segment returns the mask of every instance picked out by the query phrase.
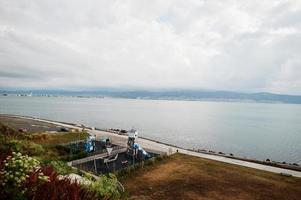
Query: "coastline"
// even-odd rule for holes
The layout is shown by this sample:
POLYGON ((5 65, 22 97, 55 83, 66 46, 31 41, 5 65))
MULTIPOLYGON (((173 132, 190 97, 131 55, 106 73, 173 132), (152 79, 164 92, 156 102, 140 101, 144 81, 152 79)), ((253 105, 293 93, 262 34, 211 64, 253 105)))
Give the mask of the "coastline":
MULTIPOLYGON (((278 163, 273 163, 269 164, 262 161, 250 159, 241 158, 233 156, 224 155, 216 153, 204 152, 178 147, 174 145, 169 144, 143 137, 139 137, 138 142, 147 150, 155 152, 161 154, 171 155, 177 152, 189 155, 208 159, 222 162, 232 164, 243 166, 271 172, 290 176, 301 177, 301 169, 284 168, 284 166, 273 166, 278 163)), ((54 120, 45 119, 28 116, 15 115, 5 114, 0 114, 1 116, 5 116, 25 119, 38 121, 60 126, 71 128, 80 129, 84 128, 89 130, 89 133, 98 136, 96 137, 108 136, 112 139, 112 143, 122 146, 126 147, 127 136, 116 133, 112 131, 104 130, 96 128, 94 131, 92 127, 90 127, 73 123, 56 121, 54 120)))
MULTIPOLYGON (((144 137, 140 137, 140 138, 165 145, 166 145, 179 149, 186 150, 194 152, 199 153, 210 155, 213 155, 228 158, 255 163, 261 164, 269 166, 272 166, 285 169, 288 169, 301 172, 301 168, 299 164, 299 166, 294 165, 290 163, 284 164, 280 162, 274 161, 265 161, 254 159, 239 157, 232 154, 226 154, 222 152, 217 152, 209 150, 201 149, 192 149, 180 147, 175 145, 162 142, 149 138, 144 137)), ((103 130, 106 131, 111 132, 108 130, 103 130)), ((116 134, 120 135, 121 134, 115 133, 116 134)))

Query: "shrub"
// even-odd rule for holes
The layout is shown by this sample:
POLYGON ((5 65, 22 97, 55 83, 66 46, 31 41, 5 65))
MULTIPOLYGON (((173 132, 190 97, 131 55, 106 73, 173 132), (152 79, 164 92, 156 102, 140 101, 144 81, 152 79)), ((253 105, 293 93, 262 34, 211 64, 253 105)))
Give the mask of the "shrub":
POLYGON ((71 150, 70 147, 62 145, 55 145, 55 149, 61 154, 69 154, 71 150))
POLYGON ((14 129, 2 124, 0 124, 0 133, 5 136, 5 137, 15 139, 19 137, 22 134, 14 129))
POLYGON ((4 164, 1 170, 0 183, 0 199, 56 199, 60 200, 71 199, 85 199, 92 200, 96 199, 96 192, 88 189, 77 182, 73 182, 67 178, 59 178, 58 173, 54 170, 52 166, 41 167, 39 161, 31 157, 17 153, 13 152, 12 155, 7 157, 2 163, 4 164))
POLYGON ((26 195, 27 199, 36 199, 43 200, 50 199, 63 200, 67 199, 72 200, 84 199, 91 200, 97 199, 96 197, 96 193, 93 191, 88 190, 88 189, 81 185, 77 182, 73 182, 67 178, 59 178, 58 173, 50 166, 41 168, 41 172, 49 177, 49 181, 45 182, 42 184, 37 184, 37 177, 39 172, 35 172, 31 173, 29 178, 24 186, 29 189, 26 195))
POLYGON ((72 172, 72 167, 68 166, 67 163, 66 163, 62 161, 51 161, 50 164, 54 169, 57 173, 64 175, 68 174, 72 172))
POLYGON ((68 161, 74 160, 82 158, 87 157, 88 154, 85 151, 77 149, 73 150, 72 149, 71 147, 63 145, 55 145, 54 147, 57 152, 58 152, 59 158, 63 160, 68 161))
MULTIPOLYGON (((20 153, 13 152, 11 156, 9 156, 3 161, 4 165, 4 166, 1 170, 1 190, 3 194, 0 195, 4 196, 17 199, 22 199, 23 196, 27 189, 23 187, 23 184, 29 176, 30 173, 39 171, 39 161, 33 158, 26 155, 23 155, 20 153)), ((41 182, 46 181, 48 177, 43 175, 43 173, 39 172, 37 178, 38 181, 41 182)))
POLYGON ((93 191, 96 192, 97 197, 100 199, 118 199, 120 196, 120 194, 118 190, 118 181, 115 175, 113 174, 110 174, 106 175, 102 175, 97 181, 93 182, 89 188, 93 191))
POLYGON ((24 141, 23 152, 24 154, 33 155, 40 155, 45 152, 44 147, 43 149, 42 145, 38 144, 35 143, 30 141, 26 141, 25 143, 24 141))
POLYGON ((22 152, 23 154, 27 154, 32 156, 35 155, 42 155, 40 154, 44 153, 44 148, 40 145, 30 141, 26 140, 21 140, 11 139, 7 144, 8 148, 12 151, 18 152, 22 152))
POLYGON ((149 159, 144 162, 148 165, 153 165, 155 162, 155 158, 153 157, 149 159))
POLYGON ((22 150, 23 146, 23 142, 19 140, 13 139, 9 141, 7 145, 8 145, 9 149, 13 150, 11 151, 20 152, 22 150))
POLYGON ((127 175, 131 173, 132 170, 134 170, 132 166, 128 166, 126 167, 121 169, 115 172, 115 175, 118 177, 122 177, 127 175))
POLYGON ((88 156, 88 153, 87 152, 78 150, 79 151, 74 152, 73 155, 68 159, 70 160, 74 160, 83 158, 88 156))

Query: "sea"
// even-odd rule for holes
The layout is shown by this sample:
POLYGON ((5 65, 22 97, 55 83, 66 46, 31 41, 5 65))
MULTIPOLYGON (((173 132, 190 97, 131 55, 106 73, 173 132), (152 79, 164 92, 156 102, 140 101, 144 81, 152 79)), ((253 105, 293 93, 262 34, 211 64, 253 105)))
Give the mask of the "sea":
POLYGON ((269 159, 274 161, 296 163, 301 164, 301 104, 262 103, 248 102, 181 101, 177 100, 155 100, 108 98, 53 97, 23 96, 0 96, 0 113, 30 116, 47 119, 66 122, 79 123, 103 129, 116 128, 127 130, 133 128, 138 130, 139 136, 186 148, 211 150, 216 152, 231 153, 237 156, 254 159, 264 160, 269 159))

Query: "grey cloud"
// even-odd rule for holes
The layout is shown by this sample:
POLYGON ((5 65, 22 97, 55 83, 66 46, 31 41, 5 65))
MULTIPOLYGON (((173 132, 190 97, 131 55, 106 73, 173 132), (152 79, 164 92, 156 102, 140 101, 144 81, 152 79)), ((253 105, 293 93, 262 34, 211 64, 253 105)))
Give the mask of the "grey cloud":
POLYGON ((53 88, 98 87, 123 87, 168 88, 198 88, 255 91, 279 92, 295 94, 301 94, 301 84, 298 78, 301 76, 299 54, 301 50, 301 1, 287 0, 276 1, 270 0, 242 1, 236 0, 220 1, 216 0, 208 1, 185 0, 148 1, 144 0, 128 1, 121 0, 89 1, 57 1, 51 0, 31 1, 3 0, 0 4, 0 87, 49 87, 53 88))
POLYGON ((37 74, 28 73, 28 71, 14 71, 16 72, 9 70, 11 71, 0 71, 0 78, 5 78, 18 79, 20 78, 25 79, 40 78, 41 76, 37 74))

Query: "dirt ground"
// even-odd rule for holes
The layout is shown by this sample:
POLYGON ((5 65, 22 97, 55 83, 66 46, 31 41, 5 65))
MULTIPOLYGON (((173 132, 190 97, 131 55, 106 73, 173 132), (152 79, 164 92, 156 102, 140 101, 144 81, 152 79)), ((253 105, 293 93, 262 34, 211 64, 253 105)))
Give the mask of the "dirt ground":
POLYGON ((24 119, 7 115, 4 115, 0 114, 0 123, 4 124, 17 130, 22 129, 20 128, 25 129, 30 132, 38 132, 51 131, 55 131, 60 130, 61 127, 51 124, 43 122, 41 122, 29 119, 24 119))
POLYGON ((246 200, 254 199, 263 200, 267 199, 294 200, 301 200, 301 178, 285 177, 280 175, 244 167, 218 162, 181 154, 176 154, 151 166, 148 166, 122 178, 121 181, 128 192, 127 196, 131 199, 149 200, 152 199, 204 199, 208 200, 219 199, 229 199, 246 200))

